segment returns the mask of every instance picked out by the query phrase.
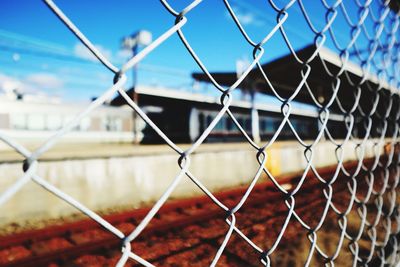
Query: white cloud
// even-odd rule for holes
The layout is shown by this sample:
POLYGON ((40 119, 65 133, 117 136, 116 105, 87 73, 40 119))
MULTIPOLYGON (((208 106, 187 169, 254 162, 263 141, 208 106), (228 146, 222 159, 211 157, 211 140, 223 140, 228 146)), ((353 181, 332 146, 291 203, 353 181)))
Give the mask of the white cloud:
POLYGON ((21 88, 21 84, 22 85, 20 81, 16 79, 6 75, 0 73, 0 89, 6 93, 10 93, 19 88, 21 88))
MULTIPOLYGON (((92 54, 88 48, 81 43, 76 43, 74 47, 74 53, 76 56, 86 60, 97 61, 98 59, 92 54)), ((111 60, 112 58, 112 54, 111 50, 105 48, 100 45, 95 45, 95 46, 100 52, 100 53, 108 59, 111 60)))
MULTIPOLYGON (((246 11, 243 10, 237 7, 232 7, 232 9, 234 12, 236 16, 242 25, 246 26, 247 25, 258 26, 262 26, 263 24, 263 22, 253 13, 246 11)), ((232 17, 228 11, 226 15, 230 18, 232 17)))
POLYGON ((132 57, 132 51, 131 51, 127 49, 123 49, 119 50, 116 54, 115 59, 119 61, 125 61, 130 58, 132 57))
MULTIPOLYGON (((95 45, 96 48, 109 60, 114 63, 118 64, 122 64, 132 57, 132 51, 128 49, 121 49, 117 51, 114 53, 109 49, 106 48, 100 45, 95 45)), ((95 62, 98 62, 98 59, 81 43, 76 43, 74 47, 73 46, 73 51, 75 55, 76 56, 83 59, 88 60, 95 62)))
POLYGON ((0 73, 0 91, 2 91, 6 94, 11 94, 16 93, 42 95, 49 93, 50 95, 59 94, 63 88, 64 83, 57 76, 47 73, 35 73, 28 75, 23 78, 19 79, 0 73))
POLYGON ((56 76, 52 74, 46 73, 35 73, 29 75, 25 78, 25 82, 32 85, 34 87, 42 89, 57 89, 62 88, 64 84, 63 81, 56 76))

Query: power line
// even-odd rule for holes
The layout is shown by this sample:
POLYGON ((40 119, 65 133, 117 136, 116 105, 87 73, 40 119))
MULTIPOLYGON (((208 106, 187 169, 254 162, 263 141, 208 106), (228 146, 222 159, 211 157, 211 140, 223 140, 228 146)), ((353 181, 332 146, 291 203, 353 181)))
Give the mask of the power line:
MULTIPOLYGON (((230 2, 234 3, 234 5, 244 9, 256 15, 258 19, 259 19, 274 27, 275 27, 277 23, 276 20, 275 20, 268 16, 259 9, 258 9, 244 1, 240 1, 234 0, 230 2)), ((300 39, 301 39, 307 43, 309 43, 309 38, 307 38, 297 30, 293 29, 286 24, 284 26, 285 31, 289 32, 294 35, 300 39)))
POLYGON ((28 36, 15 33, 0 29, 0 41, 4 40, 8 40, 6 43, 12 42, 17 43, 21 43, 25 46, 31 46, 46 50, 56 51, 60 54, 71 55, 74 54, 66 48, 58 44, 52 43, 49 42, 44 40, 35 38, 28 36))
POLYGON ((13 46, 6 45, 0 44, 0 50, 16 53, 26 54, 34 56, 42 57, 46 57, 59 60, 67 61, 71 61, 77 63, 82 63, 96 65, 101 65, 97 62, 96 62, 84 59, 76 56, 66 55, 61 54, 53 52, 45 51, 35 51, 31 49, 21 48, 13 46))
MULTIPOLYGON (((93 65, 100 66, 99 62, 95 62, 74 56, 69 56, 55 53, 46 51, 36 51, 28 49, 18 48, 10 46, 0 44, 0 50, 15 53, 25 54, 30 56, 43 57, 64 61, 68 61, 76 63, 90 64, 93 65)), ((178 76, 185 77, 189 77, 191 73, 178 69, 168 68, 170 67, 157 66, 149 64, 142 63, 139 67, 139 69, 152 72, 178 76)))

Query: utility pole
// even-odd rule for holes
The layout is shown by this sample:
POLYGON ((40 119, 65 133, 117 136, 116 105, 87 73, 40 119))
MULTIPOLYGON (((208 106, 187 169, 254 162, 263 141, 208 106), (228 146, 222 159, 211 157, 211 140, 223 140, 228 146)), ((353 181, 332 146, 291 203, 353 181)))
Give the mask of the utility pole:
MULTIPOLYGON (((152 35, 150 31, 141 30, 131 35, 123 38, 121 46, 126 49, 132 50, 132 58, 138 53, 140 46, 144 46, 149 45, 152 41, 152 35)), ((136 92, 138 67, 138 63, 133 67, 132 80, 132 95, 130 96, 135 103, 138 104, 138 95, 136 92)), ((133 122, 134 142, 139 144, 140 140, 140 131, 139 127, 138 122, 139 117, 135 111, 133 114, 133 122)))

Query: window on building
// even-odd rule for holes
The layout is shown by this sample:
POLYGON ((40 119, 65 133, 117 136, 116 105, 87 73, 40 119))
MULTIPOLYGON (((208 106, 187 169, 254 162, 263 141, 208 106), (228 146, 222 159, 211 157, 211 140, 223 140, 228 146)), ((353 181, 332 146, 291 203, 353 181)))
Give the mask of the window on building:
POLYGON ((123 126, 122 119, 120 118, 116 118, 115 117, 114 122, 115 131, 122 131, 123 126))
POLYGON ((43 114, 28 114, 27 125, 28 130, 45 130, 46 126, 45 117, 43 114))
POLYGON ((114 116, 109 116, 107 117, 102 119, 103 129, 106 131, 122 131, 123 128, 123 124, 122 119, 114 116))
POLYGON ((224 117, 222 117, 218 122, 215 127, 214 129, 217 131, 224 131, 225 129, 225 124, 226 118, 224 117))
POLYGON ((235 127, 234 123, 230 117, 227 117, 226 120, 226 127, 228 131, 230 131, 234 130, 235 127))
MULTIPOLYGON (((63 126, 64 126, 70 122, 74 119, 74 116, 65 116, 63 119, 63 126)), ((79 130, 79 124, 78 126, 76 126, 72 129, 75 131, 79 130)))
POLYGON ((205 125, 205 121, 204 114, 202 113, 199 114, 199 118, 200 132, 202 133, 204 131, 207 126, 205 125))
POLYGON ((61 115, 52 114, 48 114, 46 120, 46 126, 47 130, 57 130, 61 128, 62 126, 63 121, 61 115))
POLYGON ((27 129, 27 118, 26 114, 20 114, 16 113, 11 115, 11 125, 12 129, 24 130, 27 129))
POLYGON ((278 126, 279 128, 279 121, 278 123, 271 119, 268 119, 266 122, 266 131, 270 133, 273 133, 278 126))
POLYGON ((91 119, 88 117, 83 118, 80 122, 79 126, 79 130, 83 131, 87 131, 90 127, 91 123, 91 119))
POLYGON ((267 119, 261 119, 260 122, 260 130, 263 132, 268 131, 266 130, 267 126, 267 119))
POLYGON ((211 115, 207 115, 206 120, 206 127, 208 127, 211 123, 213 119, 211 115))
POLYGON ((250 132, 252 127, 251 126, 252 122, 251 124, 251 120, 250 118, 246 118, 245 121, 245 130, 249 132, 250 132))
POLYGON ((244 118, 242 117, 237 117, 236 119, 239 124, 243 129, 244 127, 244 118))

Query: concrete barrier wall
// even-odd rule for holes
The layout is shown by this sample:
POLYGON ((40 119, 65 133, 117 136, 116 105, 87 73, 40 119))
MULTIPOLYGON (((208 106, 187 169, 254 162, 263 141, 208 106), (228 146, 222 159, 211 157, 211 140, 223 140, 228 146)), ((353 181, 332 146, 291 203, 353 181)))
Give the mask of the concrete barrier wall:
MULTIPOLYGON (((144 155, 132 155, 123 157, 93 158, 47 161, 40 162, 37 173, 55 186, 95 211, 109 211, 115 208, 127 208, 138 207, 156 201, 180 171, 177 163, 178 155, 171 153, 144 155)), ((256 151, 247 144, 230 149, 218 149, 219 145, 214 143, 209 149, 199 151, 191 156, 190 171, 212 191, 249 183, 256 173, 259 166, 256 159, 256 151)), ((10 200, 4 205, 0 206, 0 226, 14 222, 18 222, 23 224, 27 221, 64 217, 78 212, 74 209, 31 181, 10 200)), ((280 142, 268 149, 268 160, 266 165, 274 175, 299 171, 303 170, 306 164, 303 154, 304 149, 294 142, 280 142)), ((22 175, 21 163, 0 163, 0 192, 2 192, 22 175)), ((314 149, 313 166, 320 167, 335 164, 334 147, 327 143, 322 143, 314 149)), ((191 196, 202 192, 185 176, 172 195, 172 198, 191 196)), ((344 147, 345 155, 345 160, 354 159, 354 147, 349 145, 344 147)), ((372 156, 371 142, 366 152, 366 157, 372 156)))
MULTIPOLYGON (((304 148, 293 142, 278 142, 268 150, 269 159, 266 165, 273 175, 278 175, 284 173, 289 173, 301 171, 306 167, 307 163, 304 153, 304 148)), ((317 168, 337 164, 342 152, 343 154, 343 161, 353 160, 356 158, 355 145, 351 143, 344 145, 341 152, 339 151, 335 152, 336 147, 329 142, 321 142, 313 148, 312 159, 312 165, 317 168)), ((364 158, 370 157, 374 156, 374 150, 373 141, 369 141, 366 145, 364 158)), ((378 150, 382 151, 382 147, 378 150)))

